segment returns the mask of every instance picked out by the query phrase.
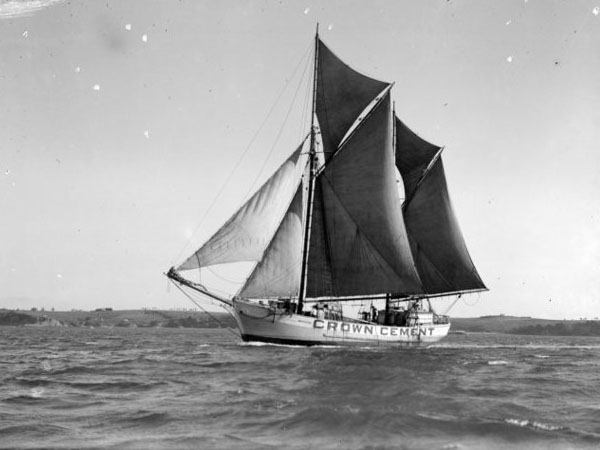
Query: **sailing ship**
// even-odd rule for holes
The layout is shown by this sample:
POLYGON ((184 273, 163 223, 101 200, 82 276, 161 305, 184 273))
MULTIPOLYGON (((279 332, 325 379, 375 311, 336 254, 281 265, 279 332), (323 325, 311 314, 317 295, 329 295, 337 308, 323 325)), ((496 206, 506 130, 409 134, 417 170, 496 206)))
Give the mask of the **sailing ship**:
POLYGON ((171 268, 166 275, 180 287, 191 289, 219 302, 234 315, 242 340, 297 345, 384 344, 407 344, 436 342, 446 336, 450 328, 449 317, 434 312, 429 299, 487 290, 471 259, 450 202, 441 154, 443 149, 421 138, 396 116, 390 97, 393 84, 372 78, 353 69, 332 52, 319 36, 317 27, 314 49, 311 126, 304 141, 260 188, 221 228, 179 266, 171 268), (232 297, 226 297, 184 276, 181 272, 241 261, 253 261, 254 266, 242 287, 232 297), (344 309, 356 302, 369 305, 354 318, 344 313, 344 309), (398 172, 402 180, 405 195, 402 200, 397 183, 398 172))

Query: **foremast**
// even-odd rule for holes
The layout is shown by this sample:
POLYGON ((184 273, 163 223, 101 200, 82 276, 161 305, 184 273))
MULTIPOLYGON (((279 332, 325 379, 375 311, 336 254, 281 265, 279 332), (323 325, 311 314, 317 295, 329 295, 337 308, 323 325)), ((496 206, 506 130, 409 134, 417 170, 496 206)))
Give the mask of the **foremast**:
POLYGON ((302 313, 306 295, 306 287, 308 263, 308 257, 314 198, 315 179, 317 170, 316 139, 315 117, 316 113, 317 91, 318 62, 319 40, 319 26, 317 22, 315 40, 313 82, 313 93, 311 113, 310 142, 309 159, 307 203, 304 224, 304 233, 302 253, 302 261, 299 293, 298 298, 297 313, 302 313))

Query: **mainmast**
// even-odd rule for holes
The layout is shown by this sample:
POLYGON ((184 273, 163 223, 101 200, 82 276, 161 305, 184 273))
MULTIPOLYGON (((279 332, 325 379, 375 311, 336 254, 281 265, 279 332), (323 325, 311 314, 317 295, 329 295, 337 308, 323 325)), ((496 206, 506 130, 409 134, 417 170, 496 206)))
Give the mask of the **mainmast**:
POLYGON ((315 39, 314 62, 313 85, 313 97, 311 115, 309 162, 308 194, 305 221, 301 273, 297 312, 299 315, 303 310, 303 305, 305 300, 308 262, 308 256, 314 197, 314 188, 317 165, 316 148, 316 137, 315 122, 317 95, 318 59, 319 41, 319 26, 317 22, 315 39))
MULTIPOLYGON (((392 104, 392 150, 394 161, 396 157, 397 146, 396 133, 396 123, 395 119, 396 115, 395 110, 395 100, 392 104)), ((392 297, 392 293, 387 293, 385 300, 385 321, 389 317, 390 309, 390 304, 392 297)))

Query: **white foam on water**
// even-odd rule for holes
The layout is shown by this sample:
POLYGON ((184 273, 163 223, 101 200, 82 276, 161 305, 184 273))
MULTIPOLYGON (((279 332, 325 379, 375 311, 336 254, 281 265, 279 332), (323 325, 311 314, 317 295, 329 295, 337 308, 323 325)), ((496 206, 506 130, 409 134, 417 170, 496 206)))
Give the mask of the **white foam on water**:
POLYGON ((306 348, 305 346, 297 345, 281 344, 271 343, 261 342, 257 342, 251 341, 253 342, 240 342, 236 345, 244 346, 257 347, 262 347, 266 346, 273 347, 278 347, 299 348, 306 348))
POLYGON ((506 365, 510 364, 506 361, 504 360, 490 360, 492 361, 488 361, 488 365, 506 365))
POLYGON ((34 398, 40 398, 43 394, 44 392, 44 388, 40 387, 36 387, 31 390, 30 396, 34 398))
POLYGON ((555 431, 560 430, 565 428, 558 426, 542 423, 537 421, 532 421, 525 419, 516 419, 510 418, 503 420, 507 423, 513 425, 541 430, 546 431, 555 431))
POLYGON ((539 422, 535 422, 535 421, 531 423, 532 428, 540 429, 548 431, 553 431, 562 429, 562 427, 546 424, 539 422))
MULTIPOLYGON (((260 342, 252 341, 250 342, 239 342, 236 344, 240 346, 261 347, 267 346, 272 347, 281 347, 288 348, 305 349, 312 348, 329 349, 344 348, 348 348, 347 346, 339 345, 314 345, 308 346, 300 344, 296 345, 288 344, 283 344, 260 342)), ((361 348, 359 347, 353 347, 356 348, 361 348)))

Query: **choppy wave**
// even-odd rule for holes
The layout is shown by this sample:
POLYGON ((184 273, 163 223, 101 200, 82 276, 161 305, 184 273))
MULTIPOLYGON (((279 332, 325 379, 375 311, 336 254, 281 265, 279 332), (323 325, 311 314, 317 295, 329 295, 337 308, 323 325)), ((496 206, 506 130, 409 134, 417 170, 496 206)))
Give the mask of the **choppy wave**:
POLYGON ((43 442, 49 447, 90 448, 291 448, 465 449, 538 448, 545 450, 600 447, 600 431, 594 393, 600 383, 600 374, 594 362, 600 361, 600 345, 575 339, 492 335, 453 335, 441 343, 425 347, 310 347, 244 343, 222 330, 95 329, 66 331, 10 328, 10 333, 0 327, 0 338, 12 343, 0 364, 0 442, 11 442, 11 448, 32 448, 43 442))
POLYGON ((168 413, 164 412, 159 412, 145 411, 141 410, 143 411, 138 411, 124 418, 120 418, 119 422, 125 423, 130 426, 153 427, 164 425, 168 423, 173 420, 168 413))
POLYGON ((520 344, 516 345, 508 344, 485 344, 479 345, 475 343, 452 343, 440 342, 438 343, 430 344, 425 347, 435 349, 439 348, 456 349, 490 349, 494 350, 499 349, 509 349, 516 350, 520 349, 533 350, 537 349, 546 350, 561 350, 568 349, 591 350, 600 350, 600 345, 577 344, 569 343, 558 344, 554 343, 544 344, 520 344))

